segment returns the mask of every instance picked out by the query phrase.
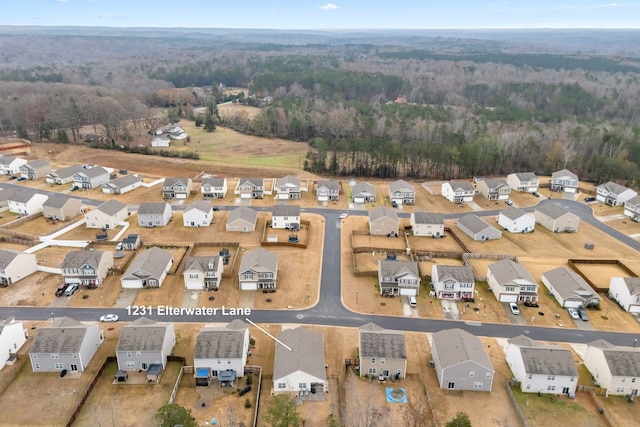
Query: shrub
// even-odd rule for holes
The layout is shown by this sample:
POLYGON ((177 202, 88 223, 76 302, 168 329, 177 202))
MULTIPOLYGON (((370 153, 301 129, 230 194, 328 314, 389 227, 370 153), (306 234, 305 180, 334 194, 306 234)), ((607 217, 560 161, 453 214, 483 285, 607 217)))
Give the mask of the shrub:
POLYGON ((249 408, 251 407, 251 403, 249 398, 246 398, 245 401, 244 406, 245 408, 249 408))

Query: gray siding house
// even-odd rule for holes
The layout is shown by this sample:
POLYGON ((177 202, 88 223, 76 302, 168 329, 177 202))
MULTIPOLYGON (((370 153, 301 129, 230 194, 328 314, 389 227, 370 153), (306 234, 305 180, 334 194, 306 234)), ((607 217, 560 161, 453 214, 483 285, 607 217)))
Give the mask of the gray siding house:
POLYGON ((20 166, 19 170, 22 177, 32 180, 38 179, 44 177, 51 172, 51 166, 49 162, 45 159, 37 159, 20 166))
POLYGON ((254 250, 245 252, 242 258, 238 272, 239 284, 241 290, 259 290, 268 289, 275 290, 277 281, 278 265, 278 255, 263 248, 258 248, 254 250))
POLYGON ((215 377, 220 382, 230 382, 243 377, 249 346, 250 337, 248 325, 238 318, 223 327, 217 327, 209 326, 202 329, 197 336, 194 357, 194 375, 197 386, 208 386, 215 377))
POLYGON ((73 179, 74 185, 78 188, 87 189, 91 189, 100 187, 108 182, 109 182, 109 173, 106 169, 99 166, 95 166, 87 169, 83 169, 73 175, 73 179))
POLYGON ((386 330, 379 326, 373 323, 368 323, 359 328, 359 356, 360 376, 368 375, 396 379, 405 378, 406 374, 407 358, 406 342, 404 334, 398 331, 386 330))
POLYGON ((257 221, 258 213, 257 211, 248 207, 240 207, 230 211, 226 224, 226 232, 251 232, 255 231, 257 221))
POLYGON ((458 228, 474 240, 479 241, 492 240, 501 238, 501 231, 494 227, 478 216, 473 214, 468 214, 458 219, 456 224, 458 228))
POLYGON ((79 199, 59 195, 51 195, 43 204, 43 216, 53 220, 66 221, 70 220, 83 213, 83 202, 79 199))
POLYGON ((577 193, 579 186, 579 181, 578 176, 574 173, 566 169, 563 169, 552 173, 550 184, 550 190, 560 192, 560 191, 570 193, 577 193))
POLYGON ((190 195, 192 188, 192 182, 191 178, 185 177, 179 177, 175 178, 165 178, 164 184, 162 189, 163 199, 187 199, 190 195))
POLYGON ((398 236, 399 234, 399 221, 397 213, 394 209, 384 206, 373 208, 369 213, 369 231, 371 235, 398 236))
POLYGON ((367 182, 358 183, 352 187, 352 199, 354 203, 376 203, 376 191, 374 186, 367 182))
POLYGON ((133 261, 122 276, 121 281, 122 288, 131 288, 135 289, 160 287, 162 284, 173 263, 172 253, 154 246, 147 250, 140 252, 133 261))
POLYGON ((434 333, 432 337, 432 357, 440 387, 447 390, 491 391, 495 371, 487 354, 479 338, 461 329, 450 329, 434 333))
POLYGON ((340 183, 335 180, 322 180, 317 182, 316 187, 316 196, 318 201, 335 201, 339 200, 340 188, 340 183))
POLYGON ((92 288, 99 287, 114 264, 113 257, 113 253, 109 251, 80 250, 68 252, 61 266, 63 280, 65 284, 76 284, 92 288))
POLYGON ((173 323, 159 323, 145 317, 141 317, 122 328, 116 350, 116 354, 119 370, 130 371, 147 370, 151 364, 162 365, 163 371, 167 363, 167 356, 169 356, 176 342, 175 332, 173 323))
POLYGON ((393 206, 406 205, 415 205, 415 190, 413 186, 409 183, 403 180, 399 180, 393 182, 389 184, 389 199, 393 206))
POLYGON ((575 272, 565 267, 559 267, 542 274, 542 282, 556 299, 562 307, 586 307, 597 306, 600 304, 601 298, 589 285, 582 277, 575 272))
POLYGON ((578 216, 552 203, 545 203, 545 204, 537 206, 534 214, 536 222, 546 228, 555 233, 566 232, 577 232, 580 219, 578 216))
POLYGON ((74 181, 74 175, 81 172, 85 170, 81 165, 73 165, 68 167, 57 170, 53 170, 45 176, 45 181, 48 183, 61 185, 74 181))
POLYGON ((33 372, 56 372, 65 369, 71 372, 83 372, 104 339, 103 335, 97 324, 86 325, 68 317, 62 317, 54 320, 53 325, 40 328, 28 352, 33 372))
POLYGON ((409 261, 394 261, 380 260, 378 263, 378 278, 381 295, 394 296, 417 296, 419 293, 421 278, 417 262, 409 261))
POLYGON ((166 202, 157 202, 155 203, 140 203, 138 211, 138 223, 140 227, 162 227, 167 226, 173 215, 172 209, 170 204, 166 202))

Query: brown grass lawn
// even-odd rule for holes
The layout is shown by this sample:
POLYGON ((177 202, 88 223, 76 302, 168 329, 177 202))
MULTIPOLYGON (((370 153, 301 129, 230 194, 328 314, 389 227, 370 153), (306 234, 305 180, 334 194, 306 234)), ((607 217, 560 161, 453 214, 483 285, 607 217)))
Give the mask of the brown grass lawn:
POLYGON ((235 117, 242 117, 246 118, 251 119, 261 114, 262 110, 261 108, 246 105, 238 104, 227 104, 218 106, 219 113, 221 118, 225 119, 229 119, 235 117))
POLYGON ((57 286, 61 281, 61 277, 43 272, 37 272, 17 282, 9 287, 0 289, 0 304, 4 306, 48 306, 54 299, 57 286))
POLYGON ((638 400, 636 399, 633 404, 629 404, 625 396, 611 396, 607 397, 600 397, 599 400, 605 410, 614 419, 614 425, 621 426, 632 426, 637 424, 637 420, 640 419, 640 405, 638 405, 638 400))
MULTIPOLYGON (((603 289, 608 289, 612 277, 627 277, 629 274, 617 265, 613 264, 577 264, 576 267, 597 287, 603 289)), ((633 264, 629 263, 630 267, 633 264)), ((626 265, 626 260, 624 260, 624 261, 626 265)))

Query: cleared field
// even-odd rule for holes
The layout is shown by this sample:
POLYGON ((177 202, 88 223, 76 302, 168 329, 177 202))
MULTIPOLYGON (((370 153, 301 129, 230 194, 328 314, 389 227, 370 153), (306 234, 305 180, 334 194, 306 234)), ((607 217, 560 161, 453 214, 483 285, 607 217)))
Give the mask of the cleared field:
POLYGON ((415 237, 417 236, 409 235, 408 239, 411 250, 426 251, 432 251, 455 252, 460 253, 464 252, 461 246, 450 236, 445 232, 445 238, 435 238, 423 236, 415 237))
POLYGON ((38 307, 48 306, 54 300, 56 287, 61 281, 61 277, 43 272, 37 272, 13 284, 9 287, 0 289, 0 304, 4 306, 40 306, 38 307))
POLYGON ((628 273, 617 265, 613 264, 575 264, 575 267, 583 274, 597 287, 601 289, 608 289, 610 284, 611 277, 629 277, 628 273))
POLYGON ((555 423, 562 425, 572 424, 587 427, 599 427, 607 425, 598 413, 596 408, 590 396, 586 393, 576 393, 576 399, 570 399, 566 396, 562 395, 545 395, 539 396, 534 393, 523 393, 517 388, 512 388, 513 393, 530 426, 538 426, 543 427, 549 425, 550 419, 555 423))
POLYGON ((218 110, 219 114, 222 119, 232 119, 234 118, 251 119, 261 114, 262 110, 261 108, 246 105, 238 104, 231 103, 218 106, 218 110))
MULTIPOLYGON (((370 252, 365 252, 363 253, 354 254, 358 271, 364 272, 369 271, 378 271, 378 261, 387 259, 385 253, 377 253, 374 255, 370 252)), ((411 261, 410 257, 405 255, 399 255, 397 258, 398 261, 411 261)))

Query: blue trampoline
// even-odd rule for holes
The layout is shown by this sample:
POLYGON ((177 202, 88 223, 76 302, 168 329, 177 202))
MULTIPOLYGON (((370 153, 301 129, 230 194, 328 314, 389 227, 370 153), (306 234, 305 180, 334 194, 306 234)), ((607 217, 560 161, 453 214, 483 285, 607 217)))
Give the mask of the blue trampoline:
POLYGON ((393 403, 407 403, 406 393, 404 388, 395 388, 387 387, 386 392, 387 401, 393 403))

